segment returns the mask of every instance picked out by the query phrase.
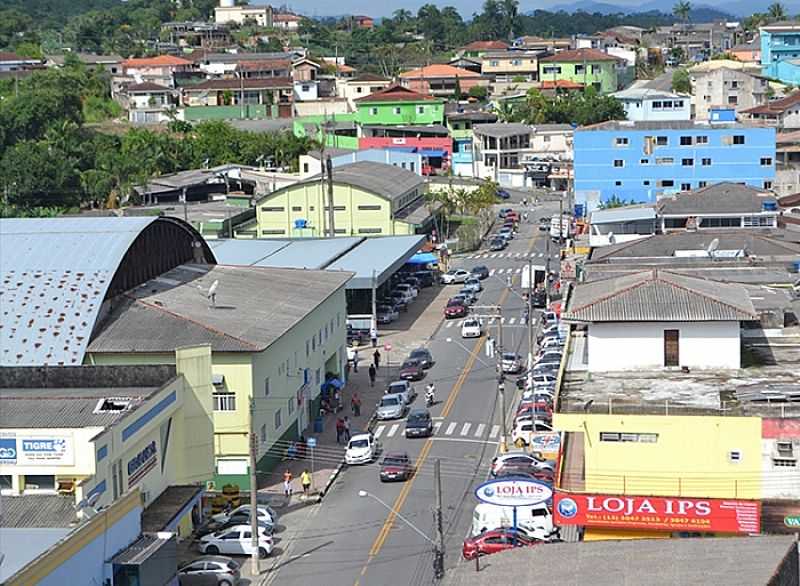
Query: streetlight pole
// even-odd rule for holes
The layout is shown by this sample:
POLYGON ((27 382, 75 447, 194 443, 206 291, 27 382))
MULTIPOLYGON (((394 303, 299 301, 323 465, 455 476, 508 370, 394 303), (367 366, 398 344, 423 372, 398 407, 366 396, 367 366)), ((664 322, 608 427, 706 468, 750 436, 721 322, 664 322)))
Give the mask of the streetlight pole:
POLYGON ((502 307, 496 307, 498 324, 497 330, 498 332, 496 354, 496 361, 498 381, 498 391, 500 399, 501 419, 501 431, 500 444, 499 448, 501 453, 507 452, 507 436, 505 392, 505 378, 503 370, 503 326, 502 307))

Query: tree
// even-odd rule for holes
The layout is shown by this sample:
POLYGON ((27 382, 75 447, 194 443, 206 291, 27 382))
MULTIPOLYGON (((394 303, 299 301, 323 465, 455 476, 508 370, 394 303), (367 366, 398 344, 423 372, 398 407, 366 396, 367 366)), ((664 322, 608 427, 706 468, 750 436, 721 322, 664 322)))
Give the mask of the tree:
POLYGON ((477 85, 470 88, 468 92, 468 96, 476 99, 482 101, 486 100, 488 96, 488 88, 485 86, 481 86, 477 85))
POLYGON ((461 88, 460 81, 458 77, 456 77, 453 99, 456 101, 458 101, 462 100, 463 96, 461 88))
POLYGON ((674 5, 672 10, 674 15, 678 17, 684 24, 688 22, 691 10, 692 10, 691 3, 687 0, 680 0, 674 5))
POLYGON ((23 140, 6 150, 0 162, 0 176, 8 195, 6 203, 25 209, 41 207, 72 207, 80 202, 80 175, 73 158, 42 141, 23 140))
POLYGON ((677 93, 686 94, 691 94, 691 80, 687 69, 683 68, 679 68, 673 72, 672 81, 672 90, 677 93))
POLYGON ((500 8, 503 16, 504 36, 510 40, 514 39, 514 33, 518 28, 518 0, 501 0, 500 8))
POLYGON ((624 207, 629 205, 633 205, 636 203, 633 199, 629 201, 621 198, 615 194, 613 195, 605 201, 599 203, 599 209, 610 209, 624 207))
POLYGON ((785 8, 780 2, 775 2, 768 7, 768 13, 770 20, 775 21, 780 21, 785 20, 787 16, 785 8))

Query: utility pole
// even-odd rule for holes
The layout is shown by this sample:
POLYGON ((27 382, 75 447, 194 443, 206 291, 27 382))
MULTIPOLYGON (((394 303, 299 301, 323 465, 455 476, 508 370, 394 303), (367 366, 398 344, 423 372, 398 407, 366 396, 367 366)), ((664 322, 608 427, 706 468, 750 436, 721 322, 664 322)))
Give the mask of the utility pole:
POLYGON ((251 556, 252 574, 255 578, 260 575, 258 522, 257 505, 257 477, 256 470, 258 441, 255 430, 255 402, 254 397, 250 397, 250 424, 249 461, 250 503, 250 515, 251 543, 253 550, 251 556))
POLYGON ((528 336, 528 365, 529 381, 531 378, 531 373, 533 365, 534 340, 533 331, 533 304, 534 282, 533 260, 529 257, 528 264, 528 270, 529 282, 527 304, 528 318, 527 322, 528 336))
POLYGON ((332 163, 330 155, 328 155, 325 161, 327 175, 327 179, 329 211, 329 234, 331 238, 335 238, 334 211, 334 201, 333 178, 332 163))
POLYGON ((188 222, 188 218, 187 197, 187 188, 183 186, 182 191, 181 199, 183 206, 184 218, 185 222, 189 223, 188 222))
POLYGON ((441 579, 444 574, 444 550, 443 516, 442 493, 442 489, 440 469, 440 460, 437 458, 434 462, 434 478, 436 498, 435 523, 436 533, 437 537, 436 542, 434 562, 434 574, 437 579, 441 579))
POLYGON ((505 382, 505 378, 502 365, 503 357, 503 326, 502 307, 497 306, 498 333, 497 338, 497 347, 495 348, 498 380, 498 391, 500 399, 501 423, 500 452, 505 453, 508 449, 507 441, 508 433, 506 422, 505 382))

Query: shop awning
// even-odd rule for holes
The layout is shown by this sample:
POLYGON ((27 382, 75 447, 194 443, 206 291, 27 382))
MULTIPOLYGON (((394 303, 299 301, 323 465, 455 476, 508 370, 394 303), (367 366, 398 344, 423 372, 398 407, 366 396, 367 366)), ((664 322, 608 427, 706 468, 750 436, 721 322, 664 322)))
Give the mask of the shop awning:
POLYGON ((438 262, 438 258, 435 254, 431 253, 417 253, 408 260, 407 264, 421 265, 425 265, 438 262))
POLYGON ((439 149, 423 149, 421 152, 422 156, 434 158, 443 158, 447 155, 446 151, 439 149))

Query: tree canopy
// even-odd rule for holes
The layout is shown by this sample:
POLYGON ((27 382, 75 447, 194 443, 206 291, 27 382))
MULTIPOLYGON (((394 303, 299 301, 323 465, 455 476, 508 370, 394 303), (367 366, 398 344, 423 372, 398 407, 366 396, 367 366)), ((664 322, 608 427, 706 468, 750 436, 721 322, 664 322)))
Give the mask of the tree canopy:
POLYGON ((505 102, 497 110, 498 117, 503 121, 533 124, 561 123, 579 125, 589 125, 611 120, 620 120, 625 118, 625 112, 621 102, 613 97, 600 94, 591 87, 581 92, 560 92, 551 97, 535 89, 529 90, 524 101, 517 103, 505 102))

